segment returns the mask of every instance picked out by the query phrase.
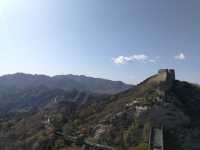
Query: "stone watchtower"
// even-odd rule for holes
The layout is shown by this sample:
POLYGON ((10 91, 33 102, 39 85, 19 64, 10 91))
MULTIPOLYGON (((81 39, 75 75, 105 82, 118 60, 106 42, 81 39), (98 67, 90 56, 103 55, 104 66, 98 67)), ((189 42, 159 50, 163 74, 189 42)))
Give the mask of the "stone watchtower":
POLYGON ((174 81, 175 79, 175 70, 173 69, 169 69, 168 72, 169 80, 174 81))
POLYGON ((160 82, 160 91, 164 93, 165 93, 164 96, 172 87, 175 80, 175 70, 171 69, 160 69, 158 73, 157 78, 159 78, 160 82))
POLYGON ((175 79, 175 70, 171 69, 160 69, 158 73, 158 76, 160 76, 164 82, 173 82, 175 79))

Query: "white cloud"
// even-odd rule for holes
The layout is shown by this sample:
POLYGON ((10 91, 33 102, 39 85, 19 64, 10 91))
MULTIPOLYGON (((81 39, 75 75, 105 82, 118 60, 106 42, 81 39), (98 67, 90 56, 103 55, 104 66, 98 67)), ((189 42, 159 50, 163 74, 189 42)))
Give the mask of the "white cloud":
POLYGON ((143 54, 133 54, 135 55, 127 56, 120 56, 113 58, 112 57, 112 61, 116 64, 125 64, 130 61, 147 62, 155 63, 157 61, 153 59, 149 59, 149 57, 147 55, 143 54))
POLYGON ((113 62, 116 64, 124 64, 128 61, 126 57, 122 56, 119 56, 115 58, 112 58, 113 62))
POLYGON ((176 59, 179 60, 185 60, 186 58, 185 54, 181 52, 182 53, 180 53, 173 57, 176 59))
POLYGON ((140 55, 133 55, 129 57, 133 60, 138 60, 138 61, 142 60, 143 61, 148 59, 148 56, 147 56, 143 54, 138 54, 140 55))
POLYGON ((149 62, 154 63, 156 63, 156 60, 154 59, 150 59, 149 62))

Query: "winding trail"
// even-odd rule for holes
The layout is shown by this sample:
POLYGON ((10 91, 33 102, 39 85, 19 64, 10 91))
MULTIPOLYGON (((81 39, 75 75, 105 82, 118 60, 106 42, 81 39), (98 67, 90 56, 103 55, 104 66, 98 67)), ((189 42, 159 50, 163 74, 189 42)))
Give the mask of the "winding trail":
POLYGON ((162 126, 161 128, 152 127, 150 132, 149 145, 149 150, 164 150, 163 134, 163 130, 162 126))

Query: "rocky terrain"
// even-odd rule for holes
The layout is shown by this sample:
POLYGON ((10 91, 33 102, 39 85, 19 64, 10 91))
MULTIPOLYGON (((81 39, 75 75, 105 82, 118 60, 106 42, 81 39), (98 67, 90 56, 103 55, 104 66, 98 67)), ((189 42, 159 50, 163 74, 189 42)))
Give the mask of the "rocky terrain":
POLYGON ((175 79, 175 71, 164 69, 139 84, 135 87, 111 96, 107 95, 87 95, 85 92, 83 97, 76 98, 77 94, 73 94, 73 92, 68 92, 64 94, 58 93, 55 95, 59 95, 63 98, 60 100, 48 98, 46 103, 41 102, 42 104, 33 111, 27 110, 18 116, 6 116, 0 120, 0 131, 1 139, 0 143, 1 149, 10 150, 87 150, 149 150, 154 148, 168 150, 196 150, 200 149, 200 124, 199 120, 200 104, 200 90, 199 86, 190 83, 179 81, 175 79), (87 101, 82 100, 87 98, 87 101))

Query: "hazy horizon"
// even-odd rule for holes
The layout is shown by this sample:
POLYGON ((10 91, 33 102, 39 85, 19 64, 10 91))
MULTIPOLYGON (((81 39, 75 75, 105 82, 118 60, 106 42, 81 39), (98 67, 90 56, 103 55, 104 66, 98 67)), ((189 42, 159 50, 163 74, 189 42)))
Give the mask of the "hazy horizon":
POLYGON ((0 75, 22 72, 32 74, 45 74, 50 76, 64 74, 84 75, 135 84, 140 82, 151 75, 156 73, 160 68, 172 68, 176 70, 176 78, 194 83, 200 83, 199 58, 200 50, 200 32, 199 28, 200 24, 200 1, 192 0, 172 0, 166 1, 150 0, 126 0, 128 1, 112 0, 108 1, 104 0, 75 0, 59 0, 55 1, 51 0, 0 0, 0 71, 0 75))

